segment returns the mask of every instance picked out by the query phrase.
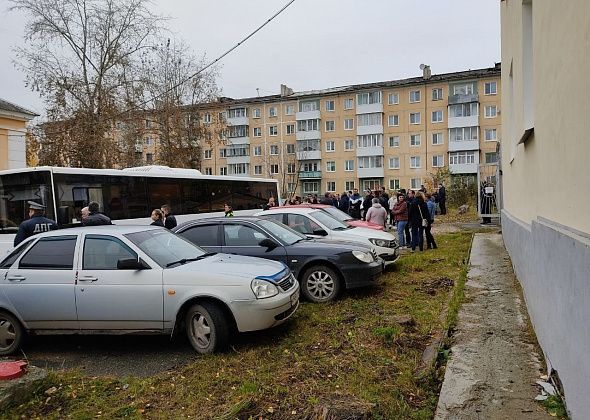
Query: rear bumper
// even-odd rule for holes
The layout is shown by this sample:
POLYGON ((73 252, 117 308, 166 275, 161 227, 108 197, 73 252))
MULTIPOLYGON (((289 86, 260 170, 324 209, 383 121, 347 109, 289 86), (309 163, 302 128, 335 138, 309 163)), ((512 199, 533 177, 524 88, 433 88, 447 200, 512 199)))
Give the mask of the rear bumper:
POLYGON ((383 269, 382 261, 378 260, 368 264, 364 265, 355 264, 354 266, 347 266, 339 267, 344 278, 346 288, 349 289, 372 285, 376 284, 378 281, 383 269))

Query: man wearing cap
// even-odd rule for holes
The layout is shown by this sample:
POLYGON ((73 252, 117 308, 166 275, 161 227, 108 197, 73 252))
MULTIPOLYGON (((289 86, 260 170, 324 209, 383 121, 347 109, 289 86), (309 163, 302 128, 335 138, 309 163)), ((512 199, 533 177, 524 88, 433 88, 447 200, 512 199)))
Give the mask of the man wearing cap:
POLYGON ((30 219, 22 222, 19 227, 18 231, 14 240, 14 246, 16 246, 26 239, 36 234, 58 229, 57 225, 54 221, 43 216, 45 210, 45 206, 33 201, 28 201, 27 203, 29 207, 28 213, 30 219))

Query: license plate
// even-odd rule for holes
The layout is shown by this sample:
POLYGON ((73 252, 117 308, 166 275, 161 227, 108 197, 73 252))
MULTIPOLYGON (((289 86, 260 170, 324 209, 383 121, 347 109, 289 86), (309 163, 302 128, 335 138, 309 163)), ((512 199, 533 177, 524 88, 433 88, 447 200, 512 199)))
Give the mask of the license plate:
POLYGON ((290 298, 291 304, 291 306, 295 306, 297 304, 299 296, 299 293, 297 292, 295 293, 293 293, 290 298))

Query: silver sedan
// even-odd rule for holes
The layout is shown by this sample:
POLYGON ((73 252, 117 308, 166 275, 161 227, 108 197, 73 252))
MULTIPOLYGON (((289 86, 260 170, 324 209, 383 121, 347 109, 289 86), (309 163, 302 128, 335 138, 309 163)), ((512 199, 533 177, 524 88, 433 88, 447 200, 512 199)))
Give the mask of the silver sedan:
POLYGON ((169 334, 184 330, 196 352, 209 353, 226 348, 233 329, 242 332, 266 329, 282 323, 296 311, 299 305, 299 286, 288 268, 282 263, 263 259, 233 255, 209 253, 163 228, 130 226, 98 226, 50 232, 32 237, 21 244, 0 262, 0 355, 11 354, 18 350, 26 333, 41 334, 115 334, 146 333, 169 334))

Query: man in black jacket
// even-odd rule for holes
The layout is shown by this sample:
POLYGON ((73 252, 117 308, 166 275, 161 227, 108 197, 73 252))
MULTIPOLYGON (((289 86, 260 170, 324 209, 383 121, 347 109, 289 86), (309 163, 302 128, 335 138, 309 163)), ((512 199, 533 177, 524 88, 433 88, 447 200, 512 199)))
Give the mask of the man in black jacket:
POLYGON ((91 226, 108 225, 112 225, 111 219, 103 214, 99 213, 99 204, 93 201, 89 203, 88 207, 82 209, 82 222, 83 226, 91 226))
POLYGON ((171 212, 171 207, 167 204, 165 204, 161 206, 161 211, 163 212, 165 219, 164 226, 168 229, 172 229, 177 226, 177 221, 175 217, 171 212))
POLYGON ((447 214, 446 213, 446 192, 445 188, 441 182, 438 187, 438 192, 437 197, 438 195, 438 201, 441 215, 447 214))
POLYGON ((44 217, 45 206, 33 201, 28 201, 27 203, 29 208, 28 213, 30 219, 21 223, 15 238, 13 245, 16 246, 26 239, 38 233, 46 232, 52 230, 56 230, 58 227, 54 220, 44 217))

